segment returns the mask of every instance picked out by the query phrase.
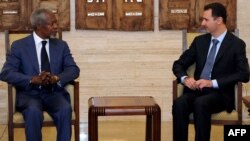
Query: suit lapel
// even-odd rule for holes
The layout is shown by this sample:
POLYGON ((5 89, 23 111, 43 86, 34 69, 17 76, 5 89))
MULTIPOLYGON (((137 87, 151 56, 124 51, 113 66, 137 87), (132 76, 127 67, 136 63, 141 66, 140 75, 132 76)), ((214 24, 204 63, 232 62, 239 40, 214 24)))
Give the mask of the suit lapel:
POLYGON ((30 59, 29 60, 32 64, 34 67, 36 72, 39 73, 40 73, 38 60, 37 55, 36 47, 35 44, 33 36, 33 34, 31 34, 30 36, 29 34, 28 40, 27 44, 28 43, 26 50, 27 48, 26 52, 27 52, 30 59))
POLYGON ((201 56, 203 56, 201 58, 203 66, 204 67, 207 57, 208 53, 211 40, 211 34, 206 34, 204 40, 203 39, 202 43, 201 47, 202 45, 201 54, 202 52, 201 56))
POLYGON ((56 44, 55 40, 51 39, 49 41, 49 49, 50 55, 49 53, 50 57, 50 64, 51 72, 54 73, 55 73, 56 63, 55 63, 57 58, 55 57, 58 56, 56 49, 56 44))
POLYGON ((214 64, 216 64, 227 50, 230 45, 230 39, 231 35, 228 31, 224 39, 221 44, 220 48, 217 54, 214 64))

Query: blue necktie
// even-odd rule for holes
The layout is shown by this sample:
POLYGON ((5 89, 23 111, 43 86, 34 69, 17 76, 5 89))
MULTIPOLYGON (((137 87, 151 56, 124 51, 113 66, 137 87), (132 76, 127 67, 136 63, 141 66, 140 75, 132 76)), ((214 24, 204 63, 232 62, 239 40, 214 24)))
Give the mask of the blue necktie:
POLYGON ((209 80, 211 79, 210 76, 212 75, 210 75, 212 71, 213 66, 215 58, 216 51, 216 47, 219 42, 217 39, 213 39, 212 42, 213 44, 208 56, 204 67, 202 73, 201 72, 200 78, 209 80))
POLYGON ((42 41, 42 45, 41 56, 41 71, 45 71, 50 72, 50 63, 48 58, 48 54, 47 54, 45 46, 46 46, 47 41, 42 41))

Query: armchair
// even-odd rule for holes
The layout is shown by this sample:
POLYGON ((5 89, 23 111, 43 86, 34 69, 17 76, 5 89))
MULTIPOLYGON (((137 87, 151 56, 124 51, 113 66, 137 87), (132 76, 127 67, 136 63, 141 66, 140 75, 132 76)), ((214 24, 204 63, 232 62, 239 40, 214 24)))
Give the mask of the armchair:
MULTIPOLYGON (((14 139, 14 128, 24 128, 24 120, 22 115, 20 112, 16 111, 15 105, 15 101, 16 97, 15 87, 10 84, 8 84, 8 131, 9 141, 13 141, 14 139)), ((65 87, 68 92, 69 92, 71 100, 71 105, 73 110, 72 115, 72 125, 74 125, 74 131, 75 141, 79 141, 79 82, 77 81, 73 81, 65 87)), ((16 40, 27 36, 33 32, 31 31, 5 31, 5 39, 6 57, 9 52, 11 43, 16 40)), ((44 119, 43 126, 54 126, 53 120, 52 119, 47 112, 44 112, 44 119)), ((62 39, 62 33, 60 30, 57 35, 57 38, 62 39)))

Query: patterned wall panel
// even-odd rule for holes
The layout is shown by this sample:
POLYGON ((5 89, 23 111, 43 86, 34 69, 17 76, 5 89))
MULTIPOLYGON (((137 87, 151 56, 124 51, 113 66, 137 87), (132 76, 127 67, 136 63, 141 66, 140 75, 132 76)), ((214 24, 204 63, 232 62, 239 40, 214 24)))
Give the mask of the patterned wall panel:
POLYGON ((76 0, 76 29, 112 29, 112 0, 76 0))
POLYGON ((114 17, 113 16, 114 25, 114 29, 118 30, 133 31, 142 31, 153 30, 153 6, 153 0, 115 0, 114 3, 113 11, 114 17))
POLYGON ((76 0, 76 29, 93 29, 112 30, 135 31, 153 30, 153 0, 76 0))
POLYGON ((193 31, 200 30, 201 18, 203 13, 203 9, 206 4, 214 2, 219 2, 226 6, 228 14, 227 25, 228 29, 233 31, 236 27, 236 0, 160 0, 160 15, 159 13, 160 21, 160 29, 188 29, 188 31, 193 31))
POLYGON ((3 31, 7 29, 16 30, 27 30, 31 29, 30 20, 30 16, 33 10, 39 8, 47 8, 53 11, 56 15, 58 19, 59 28, 63 30, 70 30, 70 0, 18 0, 0 0, 0 31, 3 31))
POLYGON ((28 23, 30 21, 26 19, 29 19, 29 11, 31 7, 29 5, 27 0, 0 0, 0 31, 4 31, 6 29, 13 29, 17 30, 30 28, 28 27, 28 23))

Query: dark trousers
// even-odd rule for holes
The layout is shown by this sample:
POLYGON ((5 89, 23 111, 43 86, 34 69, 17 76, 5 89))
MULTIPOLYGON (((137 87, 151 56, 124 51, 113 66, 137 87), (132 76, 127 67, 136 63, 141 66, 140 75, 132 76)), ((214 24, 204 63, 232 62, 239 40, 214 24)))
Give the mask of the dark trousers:
POLYGON ((184 94, 178 98, 174 101, 172 109, 173 119, 173 141, 188 141, 188 131, 189 117, 190 113, 193 113, 194 117, 195 137, 195 141, 208 141, 210 140, 211 120, 211 114, 220 112, 226 109, 226 105, 224 101, 224 97, 220 94, 215 92, 215 93, 204 94, 198 93, 188 93, 184 94))
POLYGON ((47 92, 43 93, 35 94, 31 95, 26 93, 27 94, 22 94, 18 95, 17 102, 18 107, 17 108, 21 110, 25 121, 25 127, 26 141, 42 141, 42 135, 41 130, 43 122, 44 117, 43 116, 43 112, 44 110, 48 112, 51 117, 52 117, 56 127, 57 131, 57 141, 70 141, 71 139, 71 115, 72 111, 70 103, 70 98, 68 94, 66 93, 55 92, 51 93, 45 93, 47 92))

